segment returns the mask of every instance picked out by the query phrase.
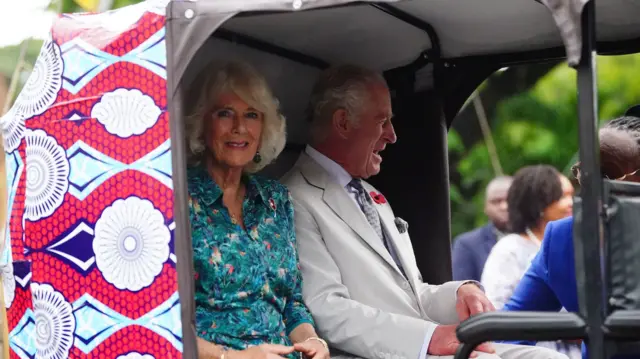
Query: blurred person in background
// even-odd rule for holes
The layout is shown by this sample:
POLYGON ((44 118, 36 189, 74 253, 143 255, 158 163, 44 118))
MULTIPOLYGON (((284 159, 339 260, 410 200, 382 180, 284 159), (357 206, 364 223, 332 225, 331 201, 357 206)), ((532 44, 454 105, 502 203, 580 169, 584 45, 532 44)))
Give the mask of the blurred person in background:
MULTIPOLYGON (((528 268, 533 258, 539 251, 546 226, 548 222, 558 220, 572 215, 572 209, 574 189, 568 178, 549 165, 525 166, 515 174, 513 182, 508 192, 507 199, 509 218, 509 228, 511 233, 502 238, 493 248, 487 259, 481 279, 482 284, 489 299, 499 311, 509 299, 528 268)), ((571 358, 581 358, 580 348, 577 344, 562 342, 542 342, 537 345, 553 349, 565 354, 571 358)))
POLYGON ((510 234, 503 237, 493 248, 488 257, 481 277, 481 281, 489 298, 497 309, 501 308, 510 297, 532 259, 539 250, 544 231, 548 222, 568 217, 572 214, 572 197, 574 193, 574 189, 568 178, 557 171, 554 167, 547 165, 525 166, 517 171, 507 196, 510 234))
POLYGON ((484 213, 485 212, 490 222, 484 226, 462 234, 455 238, 452 251, 453 276, 453 280, 473 280, 480 281, 483 269, 488 256, 494 246, 499 239, 504 236, 507 230, 508 222, 507 194, 513 180, 511 176, 499 176, 490 181, 486 189, 484 213))
MULTIPOLYGON (((509 311, 559 311, 564 309, 570 312, 578 312, 579 308, 573 242, 573 216, 561 220, 550 222, 547 226, 541 248, 503 309, 509 311)), ((640 118, 628 115, 635 109, 640 116, 640 105, 628 110, 625 116, 613 120, 605 124, 599 133, 600 144, 601 176, 607 179, 640 183, 640 118)), ((580 162, 572 167, 575 178, 579 181, 581 177, 580 162)), ((587 358, 586 347, 582 346, 583 358, 587 358)), ((533 342, 517 341, 521 344, 534 344, 533 342)), ((637 354, 628 356, 637 358, 637 354)))

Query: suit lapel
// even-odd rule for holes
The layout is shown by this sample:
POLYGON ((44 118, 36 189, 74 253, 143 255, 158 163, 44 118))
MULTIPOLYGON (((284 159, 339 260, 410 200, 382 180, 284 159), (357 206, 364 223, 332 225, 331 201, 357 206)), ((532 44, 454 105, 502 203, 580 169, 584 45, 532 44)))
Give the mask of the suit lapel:
MULTIPOLYGON (((408 280, 417 298, 420 298, 419 288, 421 284, 418 279, 418 275, 414 270, 415 266, 413 261, 415 254, 410 246, 407 246, 402 239, 395 223, 395 219, 392 211, 386 206, 377 206, 380 214, 382 224, 388 236, 388 240, 390 245, 394 246, 395 251, 401 263, 408 280)), ((417 300, 418 304, 422 311, 424 311, 421 300, 417 300)), ((367 188, 368 192, 372 190, 372 188, 367 188)))
MULTIPOLYGON (((383 206, 378 206, 382 223, 388 236, 389 243, 393 246, 398 257, 408 278, 415 278, 413 271, 413 266, 411 258, 414 254, 404 243, 400 236, 401 236, 395 224, 395 219, 393 216, 392 212, 383 206)), ((413 281, 411 284, 414 285, 413 281)))
POLYGON ((334 180, 330 176, 324 169, 305 153, 303 152, 298 160, 298 164, 302 174, 309 183, 317 187, 324 189, 323 197, 323 201, 380 256, 399 273, 401 273, 382 241, 378 236, 367 220, 364 214, 355 202, 349 195, 347 191, 334 180))

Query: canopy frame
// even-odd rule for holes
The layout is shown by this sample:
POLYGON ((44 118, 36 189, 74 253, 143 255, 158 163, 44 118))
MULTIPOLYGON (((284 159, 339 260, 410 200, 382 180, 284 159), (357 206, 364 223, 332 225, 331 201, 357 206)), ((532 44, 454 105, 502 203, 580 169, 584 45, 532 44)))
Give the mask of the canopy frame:
POLYGON ((575 263, 578 288, 579 307, 589 329, 587 333, 587 344, 591 358, 606 358, 603 330, 604 320, 604 296, 601 259, 603 254, 602 248, 607 235, 604 230, 605 199, 600 168, 598 126, 598 106, 596 60, 597 53, 596 34, 596 17, 595 0, 589 0, 583 8, 581 16, 581 53, 577 66, 579 155, 581 163, 581 219, 574 233, 575 263))
MULTIPOLYGON (((567 50, 570 65, 577 60, 574 66, 577 71, 579 154, 581 162, 581 177, 580 206, 575 223, 573 240, 579 304, 581 318, 572 313, 554 314, 540 330, 531 330, 532 325, 539 322, 540 313, 530 312, 519 312, 512 316, 505 316, 501 313, 486 313, 462 324, 456 332, 463 342, 456 354, 455 359, 466 359, 477 345, 483 341, 506 339, 507 335, 518 336, 520 340, 539 340, 569 338, 582 338, 586 339, 590 357, 597 359, 608 358, 605 343, 605 331, 604 309, 608 300, 605 295, 602 272, 603 268, 602 258, 608 234, 604 225, 607 207, 600 167, 598 128, 598 104, 596 63, 597 53, 595 0, 576 0, 581 3, 580 24, 571 24, 581 32, 578 37, 573 33, 573 40, 579 39, 578 49, 580 53, 576 54, 576 43, 572 43, 573 48, 567 50), (552 337, 544 338, 545 332, 557 330, 552 337), (496 328, 504 331, 491 334, 496 328)), ((572 6, 572 0, 559 0, 556 5, 572 6)), ((569 41, 565 41, 565 46, 569 47, 569 41)))
POLYGON ((250 36, 241 34, 228 30, 219 28, 214 32, 212 36, 219 39, 232 42, 284 58, 301 64, 322 69, 329 67, 329 64, 323 60, 317 58, 297 51, 278 46, 250 36))
MULTIPOLYGON (((434 28, 428 23, 412 15, 386 3, 381 3, 357 1, 352 3, 329 6, 321 8, 306 10, 310 12, 335 8, 361 6, 366 5, 379 10, 384 13, 423 31, 427 34, 431 43, 431 48, 418 55, 415 61, 407 65, 388 71, 398 72, 404 70, 414 72, 420 69, 430 62, 434 63, 440 60, 441 56, 440 43, 438 36, 434 28)), ((212 36, 223 40, 229 41, 271 54, 279 56, 302 64, 323 69, 329 67, 329 64, 325 61, 297 51, 272 44, 265 41, 224 29, 219 28, 214 32, 212 36)), ((248 17, 267 14, 279 14, 288 13, 291 11, 270 11, 250 11, 237 14, 235 18, 248 17)))
MULTIPOLYGON (((377 3, 362 1, 337 0, 333 5, 316 5, 306 11, 342 7, 368 5, 425 32, 431 43, 430 48, 421 51, 413 62, 386 71, 384 76, 399 79, 403 91, 408 91, 406 84, 415 80, 416 72, 429 64, 433 64, 433 89, 440 100, 441 112, 445 120, 442 127, 446 139, 446 130, 468 96, 492 73, 501 67, 519 64, 559 59, 567 55, 567 44, 549 49, 525 51, 521 52, 480 55, 442 59, 439 36, 430 24, 387 3, 377 3)), ((596 175, 599 164, 596 133, 597 107, 594 52, 596 48, 595 29, 595 7, 593 0, 585 6, 581 30, 584 42, 581 46, 582 52, 577 66, 579 81, 580 133, 581 157, 585 159, 582 167, 591 174, 584 177, 585 192, 581 194, 586 208, 583 226, 590 238, 585 241, 585 251, 578 261, 589 260, 598 255, 597 246, 601 239, 598 229, 601 225, 602 181, 596 175)), ((292 9, 281 6, 270 8, 239 12, 232 10, 222 13, 204 13, 195 15, 206 17, 217 25, 205 27, 213 37, 243 45, 247 47, 320 69, 330 65, 325 61, 303 53, 218 27, 233 17, 247 17, 269 13, 290 13, 292 9)), ((188 223, 188 213, 186 193, 186 175, 184 171, 186 154, 182 141, 184 131, 179 120, 183 116, 181 106, 172 106, 171 113, 172 151, 174 174, 175 217, 176 223, 188 223)), ((206 39, 199 35, 189 46, 167 36, 168 68, 174 70, 167 78, 169 103, 182 103, 182 94, 177 91, 188 63, 176 56, 193 56, 206 39)), ((193 298, 192 272, 183 270, 179 274, 179 287, 182 309, 184 358, 195 358, 197 353, 194 323, 194 306, 181 298, 193 298)), ((171 2, 168 8, 167 31, 188 34, 203 30, 203 23, 190 22, 194 8, 213 6, 205 3, 171 2)), ((176 227, 176 236, 186 239, 176 244, 176 251, 182 268, 192 268, 192 257, 188 254, 191 244, 189 231, 183 224, 176 227)), ((598 43, 602 53, 616 54, 640 50, 640 39, 627 41, 605 42, 598 43)), ((595 315, 599 310, 596 297, 590 296, 587 306, 590 327, 603 321, 595 315)), ((599 267, 589 266, 590 271, 584 274, 591 280, 599 273, 599 267)), ((596 354, 603 350, 602 343, 590 342, 590 349, 596 354)), ((601 280, 588 290, 594 293, 601 287, 601 280)), ((443 164, 445 172, 443 176, 448 177, 448 165, 446 158, 443 164)), ((590 330, 589 335, 594 335, 594 339, 603 337, 590 330)))

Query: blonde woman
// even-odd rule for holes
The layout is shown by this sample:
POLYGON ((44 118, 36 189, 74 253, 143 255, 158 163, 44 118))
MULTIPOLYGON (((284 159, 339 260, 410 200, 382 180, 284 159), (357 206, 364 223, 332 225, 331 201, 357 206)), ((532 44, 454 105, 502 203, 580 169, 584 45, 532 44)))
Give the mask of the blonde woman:
POLYGON ((187 119, 189 202, 195 272, 196 325, 199 357, 221 359, 294 357, 299 354, 316 359, 329 359, 327 343, 316 335, 312 318, 301 297, 302 282, 298 264, 292 202, 288 190, 277 182, 254 174, 275 159, 285 145, 285 120, 279 112, 278 105, 265 80, 257 71, 247 64, 235 62, 220 65, 212 64, 203 71, 203 80, 195 110, 187 119))

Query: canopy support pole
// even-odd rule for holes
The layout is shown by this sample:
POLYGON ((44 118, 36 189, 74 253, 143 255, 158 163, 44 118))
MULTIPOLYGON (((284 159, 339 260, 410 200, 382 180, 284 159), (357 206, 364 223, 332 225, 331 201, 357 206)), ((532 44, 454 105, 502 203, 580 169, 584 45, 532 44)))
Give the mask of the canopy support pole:
POLYGON ((577 68, 578 105, 579 123, 579 139, 581 167, 581 207, 582 218, 574 236, 576 272, 578 283, 580 303, 581 313, 586 319, 588 327, 587 345, 591 359, 605 359, 603 328, 604 321, 603 304, 605 300, 601 268, 601 250, 604 239, 604 204, 603 186, 600 169, 598 129, 598 110, 596 56, 596 27, 595 0, 590 0, 583 8, 581 21, 582 41, 581 58, 577 68))

